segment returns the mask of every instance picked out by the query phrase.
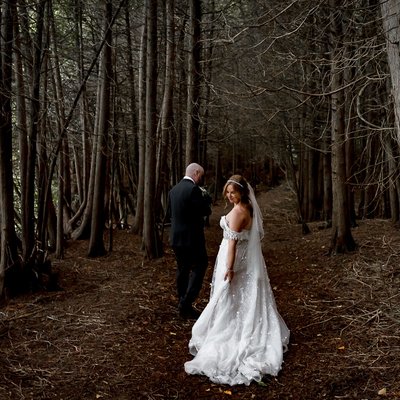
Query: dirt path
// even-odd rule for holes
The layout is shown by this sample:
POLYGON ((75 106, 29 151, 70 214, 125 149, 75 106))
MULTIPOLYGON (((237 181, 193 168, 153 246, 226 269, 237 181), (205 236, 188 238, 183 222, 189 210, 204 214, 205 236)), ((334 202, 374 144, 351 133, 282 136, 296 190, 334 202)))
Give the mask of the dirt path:
MULTIPOLYGON (((204 377, 186 376, 182 364, 190 358, 187 348, 192 322, 183 321, 177 316, 174 280, 175 270, 174 258, 167 246, 163 259, 148 261, 143 259, 138 238, 125 232, 115 232, 114 252, 108 257, 94 260, 86 258, 86 243, 71 243, 64 261, 54 262, 54 267, 60 272, 62 292, 41 293, 12 300, 0 310, 0 399, 292 399, 400 399, 400 317, 399 272, 400 244, 399 233, 386 221, 362 221, 353 233, 361 251, 351 255, 330 257, 326 255, 330 232, 318 229, 318 224, 311 224, 312 234, 303 237, 295 216, 292 193, 283 186, 259 195, 259 203, 264 211, 266 232, 264 251, 279 310, 291 330, 291 342, 281 374, 276 378, 266 377, 262 385, 253 384, 248 387, 230 387, 212 384, 204 377)), ((213 263, 221 237, 218 221, 224 210, 222 205, 216 205, 206 232, 210 258, 209 283, 213 263)), ((206 283, 198 305, 201 309, 207 303, 208 287, 206 283)))

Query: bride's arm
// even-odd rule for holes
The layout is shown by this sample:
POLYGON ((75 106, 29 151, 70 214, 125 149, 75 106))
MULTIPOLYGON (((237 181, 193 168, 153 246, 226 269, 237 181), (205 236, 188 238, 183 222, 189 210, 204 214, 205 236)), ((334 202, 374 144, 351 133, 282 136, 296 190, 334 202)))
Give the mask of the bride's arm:
MULTIPOLYGON (((234 276, 234 269, 235 259, 236 253, 237 239, 228 239, 228 247, 226 263, 226 267, 227 269, 224 278, 224 280, 231 282, 234 276)), ((235 232, 241 232, 244 221, 243 215, 235 210, 232 210, 230 218, 229 225, 230 229, 235 232)))
POLYGON ((224 278, 224 280, 229 280, 227 281, 231 282, 234 276, 234 267, 236 251, 237 241, 236 239, 229 239, 228 242, 228 249, 227 254, 226 265, 227 269, 224 278))

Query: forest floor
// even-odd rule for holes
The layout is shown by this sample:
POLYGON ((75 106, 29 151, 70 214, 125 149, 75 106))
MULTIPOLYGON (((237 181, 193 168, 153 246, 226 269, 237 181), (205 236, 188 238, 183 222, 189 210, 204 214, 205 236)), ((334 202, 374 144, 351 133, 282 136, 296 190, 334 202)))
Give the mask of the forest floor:
MULTIPOLYGON (((53 260, 53 267, 59 274, 62 290, 55 292, 39 292, 10 300, 0 308, 0 399, 105 399, 305 399, 400 399, 400 234, 388 220, 362 220, 352 233, 360 249, 352 254, 328 256, 331 230, 322 228, 321 223, 310 224, 311 234, 304 236, 296 220, 294 196, 284 185, 258 194, 258 200, 263 211, 266 234, 263 243, 265 257, 278 308, 291 331, 289 350, 285 355, 283 367, 278 377, 266 377, 261 383, 235 387, 213 384, 206 377, 185 375, 183 363, 191 358, 187 348, 193 322, 179 318, 176 307, 174 257, 167 244, 168 231, 164 231, 165 257, 149 261, 143 258, 138 237, 125 231, 113 231, 113 252, 104 258, 90 259, 86 257, 87 242, 69 242, 64 261, 53 260)), ((219 218, 226 211, 222 202, 214 206, 210 224, 206 229, 210 266, 197 308, 203 309, 207 302, 212 268, 221 238, 219 218)))

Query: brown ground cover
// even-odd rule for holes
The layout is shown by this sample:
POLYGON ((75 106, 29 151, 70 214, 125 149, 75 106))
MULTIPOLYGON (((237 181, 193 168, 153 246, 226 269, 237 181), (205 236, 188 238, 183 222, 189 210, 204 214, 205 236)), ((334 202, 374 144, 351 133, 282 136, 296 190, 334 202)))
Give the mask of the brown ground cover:
MULTIPOLYGON (((311 234, 303 236, 296 221, 294 197, 284 185, 267 192, 259 192, 258 200, 264 212, 266 235, 263 244, 270 277, 280 312, 291 330, 291 342, 279 377, 266 377, 261 384, 232 387, 212 384, 206 377, 185 375, 182 364, 190 358, 187 347, 193 322, 180 319, 177 314, 174 279, 176 262, 168 246, 164 258, 150 261, 143 258, 138 237, 123 231, 114 231, 114 251, 109 256, 98 259, 86 258, 86 242, 70 242, 64 261, 53 260, 53 267, 59 272, 62 291, 37 293, 11 300, 0 308, 0 399, 288 399, 400 399, 400 266, 400 233, 386 220, 364 220, 352 231, 360 249, 354 254, 327 256, 331 230, 319 229, 321 224, 310 224, 311 234)), ((213 264, 221 238, 218 220, 225 211, 222 203, 214 206, 211 224, 206 231, 211 266, 197 308, 202 309, 206 305, 213 264)), ((163 238, 167 243, 167 230, 163 238)))

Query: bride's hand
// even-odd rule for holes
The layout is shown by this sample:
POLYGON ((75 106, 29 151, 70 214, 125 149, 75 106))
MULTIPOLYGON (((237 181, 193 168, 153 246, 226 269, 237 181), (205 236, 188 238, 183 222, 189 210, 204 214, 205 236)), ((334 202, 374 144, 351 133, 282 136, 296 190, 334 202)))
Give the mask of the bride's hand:
POLYGON ((234 276, 234 270, 232 269, 228 269, 225 274, 224 279, 224 281, 228 279, 229 284, 232 280, 234 276))

